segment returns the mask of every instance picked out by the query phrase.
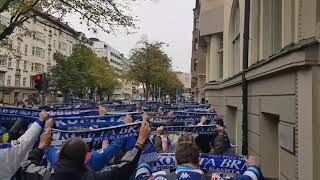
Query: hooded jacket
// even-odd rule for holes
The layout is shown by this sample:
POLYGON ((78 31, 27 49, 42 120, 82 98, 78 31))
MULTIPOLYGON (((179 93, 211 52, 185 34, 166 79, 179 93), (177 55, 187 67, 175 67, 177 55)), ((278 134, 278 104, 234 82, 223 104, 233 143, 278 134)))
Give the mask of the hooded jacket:
POLYGON ((12 141, 8 144, 1 144, 0 147, 0 179, 3 180, 8 180, 13 176, 20 166, 22 162, 26 160, 27 157, 29 152, 32 148, 34 144, 39 136, 44 126, 44 122, 43 122, 38 119, 31 126, 21 137, 16 140, 12 141))
POLYGON ((66 159, 60 160, 60 158, 52 168, 48 168, 44 166, 39 165, 44 153, 43 150, 38 149, 34 149, 30 154, 27 161, 23 163, 20 176, 22 179, 20 180, 97 180, 128 179, 132 175, 135 170, 139 160, 142 151, 139 146, 135 146, 132 150, 127 152, 119 164, 106 167, 100 171, 94 172, 88 168, 85 164, 80 164, 66 159))

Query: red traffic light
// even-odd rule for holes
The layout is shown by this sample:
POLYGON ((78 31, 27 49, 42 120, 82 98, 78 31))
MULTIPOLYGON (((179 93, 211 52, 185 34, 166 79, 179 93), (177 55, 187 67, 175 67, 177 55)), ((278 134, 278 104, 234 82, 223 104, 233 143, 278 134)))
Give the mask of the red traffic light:
POLYGON ((42 75, 41 74, 37 74, 36 76, 35 74, 35 81, 42 81, 42 75))

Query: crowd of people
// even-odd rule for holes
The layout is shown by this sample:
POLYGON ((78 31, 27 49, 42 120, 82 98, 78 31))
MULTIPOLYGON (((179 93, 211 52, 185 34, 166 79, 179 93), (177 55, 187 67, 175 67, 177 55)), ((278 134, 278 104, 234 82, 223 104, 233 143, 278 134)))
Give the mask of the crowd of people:
MULTIPOLYGON (((42 111, 36 121, 30 124, 26 121, 22 120, 17 121, 7 130, 0 131, 0 180, 107 180, 111 179, 120 180, 163 180, 170 179, 199 180, 209 179, 218 180, 228 179, 239 180, 259 180, 263 179, 258 160, 253 156, 249 156, 247 160, 247 169, 243 174, 228 178, 218 173, 200 169, 199 162, 201 153, 210 153, 220 155, 232 155, 232 150, 228 136, 225 131, 225 127, 222 116, 216 120, 215 129, 216 133, 213 135, 194 135, 183 132, 179 134, 168 134, 164 131, 164 127, 170 125, 170 126, 179 125, 174 122, 158 123, 152 123, 148 114, 144 113, 141 120, 142 122, 138 137, 119 138, 111 141, 105 140, 98 143, 88 143, 80 138, 73 138, 64 143, 60 149, 51 146, 52 134, 52 130, 55 124, 46 111, 42 111), (174 153, 176 161, 176 169, 171 171, 155 170, 155 162, 145 161, 141 160, 141 155, 146 148, 150 143, 154 145, 156 153, 174 153), (154 135, 151 135, 152 127, 156 128, 154 135)), ((166 112, 160 107, 157 116, 174 116, 174 112, 166 112)), ((122 124, 129 124, 134 121, 132 115, 128 115, 123 118, 122 124)), ((99 107, 99 116, 107 115, 107 108, 103 107, 99 107)), ((209 124, 206 116, 202 116, 199 126, 209 124)), ((137 111, 141 111, 141 106, 137 104, 137 111)), ((215 111, 211 107, 209 111, 215 111)))

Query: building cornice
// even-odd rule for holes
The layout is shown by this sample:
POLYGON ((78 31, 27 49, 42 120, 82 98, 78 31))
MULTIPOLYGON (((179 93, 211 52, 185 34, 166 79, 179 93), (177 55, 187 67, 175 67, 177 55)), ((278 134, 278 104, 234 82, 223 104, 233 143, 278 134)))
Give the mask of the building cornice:
MULTIPOLYGON (((312 38, 300 41, 299 43, 293 46, 287 47, 277 54, 270 57, 269 59, 260 61, 252 66, 245 70, 245 76, 247 80, 256 80, 263 77, 283 71, 289 70, 302 67, 316 65, 320 64, 318 59, 320 55, 318 54, 319 48, 319 42, 318 38, 312 38), (311 49, 315 49, 318 51, 308 51, 311 49), (316 52, 316 54, 312 53, 309 52, 316 52)), ((205 90, 209 90, 222 89, 228 87, 242 84, 242 72, 239 73, 228 78, 220 81, 212 81, 206 84, 205 90)))

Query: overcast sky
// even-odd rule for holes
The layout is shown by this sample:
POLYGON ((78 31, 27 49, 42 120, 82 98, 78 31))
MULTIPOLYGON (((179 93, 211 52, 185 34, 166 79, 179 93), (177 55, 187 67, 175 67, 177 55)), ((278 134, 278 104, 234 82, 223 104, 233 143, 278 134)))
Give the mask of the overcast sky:
POLYGON ((72 27, 79 31, 83 32, 89 37, 96 37, 112 46, 128 56, 131 49, 135 47, 136 43, 140 40, 142 36, 146 36, 149 41, 160 41, 168 43, 170 45, 165 50, 172 59, 173 69, 185 72, 190 72, 190 68, 192 39, 193 17, 193 8, 195 4, 195 0, 160 0, 157 2, 153 2, 147 0, 134 5, 131 14, 137 16, 139 20, 137 24, 140 29, 136 30, 137 33, 128 35, 119 31, 116 35, 104 33, 100 30, 96 35, 92 31, 88 31, 86 26, 80 25, 77 18, 68 17, 65 20, 70 23, 72 27))

